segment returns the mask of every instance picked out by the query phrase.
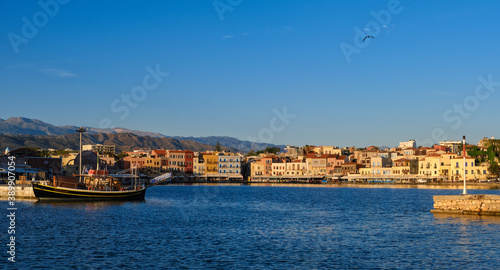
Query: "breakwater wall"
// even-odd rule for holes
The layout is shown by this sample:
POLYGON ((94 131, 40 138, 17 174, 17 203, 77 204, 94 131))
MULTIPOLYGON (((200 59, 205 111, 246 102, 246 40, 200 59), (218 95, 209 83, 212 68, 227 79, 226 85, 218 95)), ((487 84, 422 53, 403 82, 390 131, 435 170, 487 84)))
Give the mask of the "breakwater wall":
POLYGON ((431 214, 432 213, 456 214, 483 215, 489 215, 500 216, 500 195, 437 195, 433 197, 434 199, 434 209, 431 210, 431 214))
MULTIPOLYGON (((17 199, 36 199, 35 195, 34 195, 32 186, 30 185, 16 185, 15 188, 15 193, 14 197, 17 199)), ((7 193, 9 193, 9 186, 5 184, 1 184, 3 185, 0 185, 0 199, 6 199, 11 196, 7 193)))

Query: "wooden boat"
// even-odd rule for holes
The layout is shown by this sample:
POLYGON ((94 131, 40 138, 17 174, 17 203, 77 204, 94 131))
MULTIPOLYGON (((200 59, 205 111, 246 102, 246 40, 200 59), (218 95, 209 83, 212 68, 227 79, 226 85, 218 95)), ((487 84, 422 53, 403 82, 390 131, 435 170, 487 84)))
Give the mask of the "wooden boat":
MULTIPOLYGON (((97 200, 101 201, 108 200, 133 201, 144 200, 147 187, 137 176, 131 175, 108 175, 107 173, 91 171, 85 175, 77 175, 82 177, 83 181, 79 181, 78 177, 58 176, 54 176, 52 183, 46 182, 33 182, 32 185, 35 196, 41 201, 56 201, 60 200, 79 201, 97 200)), ((152 186, 170 178, 172 174, 166 174, 151 180, 152 186)))

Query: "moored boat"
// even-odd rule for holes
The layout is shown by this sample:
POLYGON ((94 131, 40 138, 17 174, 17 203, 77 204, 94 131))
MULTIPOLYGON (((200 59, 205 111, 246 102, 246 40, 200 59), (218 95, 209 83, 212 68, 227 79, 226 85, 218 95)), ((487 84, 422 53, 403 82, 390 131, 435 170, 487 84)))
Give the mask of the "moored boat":
POLYGON ((55 187, 51 185, 38 183, 33 183, 33 190, 35 195, 38 199, 42 201, 55 200, 128 200, 126 201, 135 200, 144 200, 146 191, 145 186, 137 190, 108 191, 102 190, 89 190, 74 188, 59 187, 55 187))
MULTIPOLYGON (((79 175, 83 180, 80 182, 77 177, 59 176, 55 176, 51 184, 49 181, 37 182, 32 182, 33 190, 36 197, 41 201, 58 201, 62 200, 69 201, 86 201, 91 200, 98 201, 110 200, 133 201, 144 200, 147 187, 144 182, 134 175, 109 175, 106 173, 92 171, 85 175, 79 175)), ((151 180, 152 185, 165 181, 171 178, 171 174, 167 173, 151 180)))

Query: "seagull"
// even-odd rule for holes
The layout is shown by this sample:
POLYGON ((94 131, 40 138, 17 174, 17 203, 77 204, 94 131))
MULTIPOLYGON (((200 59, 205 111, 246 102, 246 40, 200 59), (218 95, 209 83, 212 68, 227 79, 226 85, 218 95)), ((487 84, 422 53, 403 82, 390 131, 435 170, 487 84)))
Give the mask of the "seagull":
POLYGON ((367 38, 371 38, 370 37, 374 39, 374 37, 372 36, 365 36, 363 40, 364 42, 367 38))

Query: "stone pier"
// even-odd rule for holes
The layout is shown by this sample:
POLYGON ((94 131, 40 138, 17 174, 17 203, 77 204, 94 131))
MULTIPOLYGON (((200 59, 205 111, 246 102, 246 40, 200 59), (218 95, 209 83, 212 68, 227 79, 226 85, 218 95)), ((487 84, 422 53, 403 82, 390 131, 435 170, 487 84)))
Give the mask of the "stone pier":
POLYGON ((477 215, 489 215, 500 216, 500 195, 437 195, 432 198, 434 198, 434 209, 431 210, 431 213, 460 214, 477 215))
MULTIPOLYGON (((33 189, 31 185, 27 184, 28 185, 16 185, 15 188, 15 198, 18 199, 36 199, 35 195, 34 194, 33 189)), ((7 200, 9 196, 8 191, 9 193, 8 185, 0 185, 0 200, 7 200)))

